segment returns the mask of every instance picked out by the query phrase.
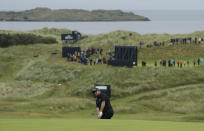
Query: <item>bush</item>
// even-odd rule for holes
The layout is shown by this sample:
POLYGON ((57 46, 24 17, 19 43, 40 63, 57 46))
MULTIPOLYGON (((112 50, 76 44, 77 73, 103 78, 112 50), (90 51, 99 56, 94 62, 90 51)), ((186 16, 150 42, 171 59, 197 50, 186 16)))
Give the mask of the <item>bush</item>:
POLYGON ((3 34, 0 34, 0 47, 8 47, 14 45, 25 45, 34 44, 41 43, 50 44, 57 43, 56 38, 50 37, 45 37, 39 36, 32 34, 5 34, 1 33, 3 34))

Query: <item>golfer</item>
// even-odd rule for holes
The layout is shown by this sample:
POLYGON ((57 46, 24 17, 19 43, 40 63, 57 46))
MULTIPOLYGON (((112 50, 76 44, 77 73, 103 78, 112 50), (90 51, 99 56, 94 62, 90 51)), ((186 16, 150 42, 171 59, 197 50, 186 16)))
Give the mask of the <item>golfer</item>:
POLYGON ((114 112, 110 103, 110 100, 108 96, 100 91, 98 88, 94 88, 92 92, 96 97, 96 106, 98 115, 98 119, 111 119, 112 115, 113 117, 114 112))

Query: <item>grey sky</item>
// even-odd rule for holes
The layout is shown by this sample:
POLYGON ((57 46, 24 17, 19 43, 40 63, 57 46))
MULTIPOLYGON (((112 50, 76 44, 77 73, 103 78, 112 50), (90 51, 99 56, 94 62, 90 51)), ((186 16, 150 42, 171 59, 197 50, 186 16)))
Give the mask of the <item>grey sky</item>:
POLYGON ((203 10, 204 8, 204 0, 0 0, 0 10, 22 10, 34 8, 39 7, 46 7, 54 9, 86 9, 90 10, 95 9, 113 9, 132 10, 147 10, 158 9, 179 10, 186 10, 190 9, 197 10, 203 10))

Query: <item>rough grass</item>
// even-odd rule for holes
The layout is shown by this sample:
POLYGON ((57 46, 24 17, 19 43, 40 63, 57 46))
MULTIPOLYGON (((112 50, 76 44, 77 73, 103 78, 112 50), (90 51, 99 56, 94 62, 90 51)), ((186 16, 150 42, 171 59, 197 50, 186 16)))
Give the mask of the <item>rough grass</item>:
MULTIPOLYGON (((204 57, 204 48, 203 44, 199 45, 190 45, 174 47, 163 47, 145 48, 139 49, 139 62, 146 60, 149 67, 142 68, 140 63, 138 67, 131 68, 121 67, 114 67, 105 65, 85 66, 78 63, 67 62, 67 60, 61 57, 61 44, 49 45, 36 44, 38 45, 20 46, 15 46, 7 48, 0 48, 0 111, 1 117, 10 117, 14 116, 19 117, 70 117, 88 117, 95 118, 95 108, 94 99, 89 92, 95 83, 107 83, 112 85, 112 102, 116 115, 126 117, 130 115, 135 119, 172 120, 192 121, 195 120, 204 120, 203 88, 204 84, 204 66, 194 68, 192 64, 193 59, 204 57), (154 61, 159 61, 159 59, 171 59, 179 60, 191 60, 190 67, 181 68, 153 67, 154 61), (52 55, 51 52, 56 52, 58 55, 52 55), (39 57, 32 57, 37 55, 39 57)), ((139 40, 146 40, 149 44, 152 40, 167 41, 172 37, 189 36, 198 36, 203 37, 204 32, 197 32, 192 34, 182 35, 175 35, 171 36, 166 34, 161 35, 153 34, 142 35, 133 32, 118 31, 107 34, 103 34, 94 36, 88 36, 78 43, 85 49, 89 47, 103 47, 107 51, 111 50, 117 40, 119 44, 130 45, 138 45, 139 40), (133 35, 129 36, 130 32, 133 35), (124 36, 126 37, 124 41, 124 36)), ((30 31, 37 34, 51 35, 59 39, 59 34, 66 30, 52 29, 44 29, 40 30, 30 31)))

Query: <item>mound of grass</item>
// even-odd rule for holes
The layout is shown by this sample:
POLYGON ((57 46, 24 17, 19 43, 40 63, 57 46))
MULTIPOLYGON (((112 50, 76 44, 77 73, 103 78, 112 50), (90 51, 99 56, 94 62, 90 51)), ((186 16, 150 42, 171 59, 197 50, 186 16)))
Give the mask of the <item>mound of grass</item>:
POLYGON ((30 81, 17 81, 19 82, 5 83, 0 83, 0 98, 2 99, 6 98, 7 99, 23 99, 30 98, 44 94, 44 93, 49 91, 58 86, 48 83, 38 83, 36 82, 34 83, 30 81))
POLYGON ((54 83, 63 83, 74 80, 75 79, 80 76, 80 73, 83 72, 83 69, 78 69, 71 67, 66 67, 62 66, 59 64, 52 64, 44 62, 39 61, 35 63, 34 63, 25 70, 24 71, 19 73, 16 77, 17 80, 27 80, 38 81, 54 83))
POLYGON ((43 35, 48 35, 49 36, 50 35, 60 37, 61 39, 60 35, 61 37, 61 34, 68 34, 72 32, 72 31, 68 29, 64 29, 50 28, 43 28, 38 30, 34 30, 28 31, 31 33, 43 35))

